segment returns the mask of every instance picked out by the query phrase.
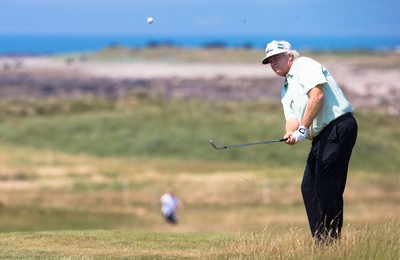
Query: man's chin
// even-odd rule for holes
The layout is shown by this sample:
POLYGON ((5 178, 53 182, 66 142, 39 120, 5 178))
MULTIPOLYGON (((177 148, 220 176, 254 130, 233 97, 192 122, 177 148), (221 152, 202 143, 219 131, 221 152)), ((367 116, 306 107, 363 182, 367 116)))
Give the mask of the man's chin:
POLYGON ((276 73, 278 76, 285 77, 286 75, 281 71, 277 71, 276 73))
POLYGON ((274 70, 274 71, 278 76, 285 77, 284 73, 282 72, 284 71, 277 69, 279 70, 274 70))

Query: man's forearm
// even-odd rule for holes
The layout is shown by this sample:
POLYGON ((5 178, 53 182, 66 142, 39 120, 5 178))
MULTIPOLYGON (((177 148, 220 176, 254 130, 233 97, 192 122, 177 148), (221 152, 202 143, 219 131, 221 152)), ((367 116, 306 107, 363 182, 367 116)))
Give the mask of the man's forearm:
POLYGON ((293 132, 299 128, 300 124, 297 118, 291 118, 293 119, 288 119, 286 122, 286 132, 293 132))
POLYGON ((313 121, 317 116, 322 107, 324 96, 324 94, 322 90, 322 85, 318 85, 312 89, 308 92, 309 98, 304 117, 300 123, 300 125, 304 126, 307 130, 310 127, 313 121))

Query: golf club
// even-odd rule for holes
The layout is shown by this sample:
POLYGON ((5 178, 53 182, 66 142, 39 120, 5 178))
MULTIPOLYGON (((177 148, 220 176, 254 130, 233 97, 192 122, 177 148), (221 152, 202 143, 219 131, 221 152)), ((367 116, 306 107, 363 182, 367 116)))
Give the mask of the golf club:
POLYGON ((209 140, 209 142, 213 148, 218 149, 225 149, 237 147, 249 146, 256 145, 272 143, 281 142, 285 141, 289 138, 282 138, 284 139, 269 140, 258 142, 246 143, 242 144, 238 144, 223 146, 217 147, 212 140, 209 140))

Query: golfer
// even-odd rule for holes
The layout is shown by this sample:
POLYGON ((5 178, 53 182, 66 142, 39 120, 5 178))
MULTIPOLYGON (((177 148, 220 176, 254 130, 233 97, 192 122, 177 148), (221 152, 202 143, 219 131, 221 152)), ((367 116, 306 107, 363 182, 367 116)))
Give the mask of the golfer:
POLYGON ((178 219, 177 218, 177 210, 181 207, 183 207, 183 204, 175 197, 172 189, 168 188, 165 193, 165 194, 162 195, 161 200, 162 207, 161 208, 162 213, 166 221, 172 224, 176 224, 178 219))
POLYGON ((311 140, 312 144, 307 160, 301 187, 303 199, 312 235, 316 242, 331 242, 340 238, 343 221, 343 195, 346 183, 349 162, 357 136, 358 128, 357 123, 353 115, 353 108, 327 69, 311 58, 301 57, 297 51, 293 50, 291 44, 286 41, 273 41, 267 44, 265 52, 267 56, 262 60, 262 64, 270 64, 273 71, 278 75, 285 78, 282 87, 281 100, 286 121, 286 132, 283 138, 288 138, 285 144, 294 145, 307 139, 311 140))

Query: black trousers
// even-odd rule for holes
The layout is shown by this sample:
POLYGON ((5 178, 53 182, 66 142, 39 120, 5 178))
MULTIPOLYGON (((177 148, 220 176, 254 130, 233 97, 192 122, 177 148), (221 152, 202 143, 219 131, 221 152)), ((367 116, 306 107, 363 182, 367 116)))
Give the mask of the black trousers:
POLYGON ((349 162, 357 136, 358 128, 357 122, 350 112, 338 118, 325 127, 321 133, 313 140, 312 145, 307 161, 301 186, 302 195, 312 235, 318 241, 329 239, 336 239, 340 238, 343 221, 343 195, 345 188, 347 177, 349 162))

